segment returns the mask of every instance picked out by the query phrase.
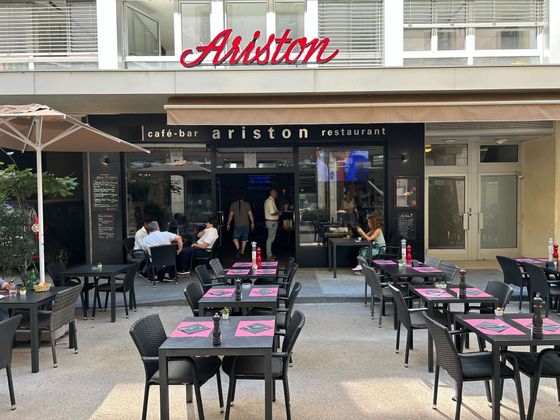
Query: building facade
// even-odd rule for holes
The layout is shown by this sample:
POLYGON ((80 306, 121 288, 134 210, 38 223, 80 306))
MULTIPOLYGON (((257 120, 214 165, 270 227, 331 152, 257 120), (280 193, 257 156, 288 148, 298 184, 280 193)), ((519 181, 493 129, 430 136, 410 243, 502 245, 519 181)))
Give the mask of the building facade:
MULTIPOLYGON (((308 266, 324 266, 328 257, 321 225, 326 222, 365 226, 366 218, 373 215, 383 221, 385 234, 393 245, 406 236, 419 259, 427 253, 450 259, 493 259, 496 254, 544 256, 548 237, 560 238, 560 172, 557 122, 560 118, 558 67, 560 60, 560 4, 552 0, 196 0, 6 1, 0 5, 0 88, 3 103, 42 103, 86 119, 89 123, 126 140, 143 144, 153 152, 149 155, 83 154, 83 173, 87 260, 119 260, 122 239, 131 236, 145 218, 155 218, 165 226, 179 213, 196 225, 210 215, 227 216, 230 202, 242 195, 251 202, 258 222, 263 223, 262 206, 271 186, 280 190, 279 205, 284 211, 278 243, 308 266), (91 196, 109 179, 121 197, 117 207, 95 208, 91 196), (356 219, 343 208, 354 202, 356 219)), ((263 245, 264 227, 259 223, 252 237, 263 245)), ((223 231, 223 249, 229 248, 228 232, 223 231)))

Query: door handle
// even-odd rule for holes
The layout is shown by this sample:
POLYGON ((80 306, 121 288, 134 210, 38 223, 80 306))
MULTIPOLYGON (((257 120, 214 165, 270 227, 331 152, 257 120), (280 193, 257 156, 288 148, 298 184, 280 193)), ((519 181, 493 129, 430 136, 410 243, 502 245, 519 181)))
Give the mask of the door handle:
POLYGON ((468 230, 469 228, 469 219, 470 213, 463 213, 463 228, 464 230, 468 230))
POLYGON ((484 220, 483 213, 479 213, 478 215, 479 221, 479 229, 482 230, 484 229, 484 220))

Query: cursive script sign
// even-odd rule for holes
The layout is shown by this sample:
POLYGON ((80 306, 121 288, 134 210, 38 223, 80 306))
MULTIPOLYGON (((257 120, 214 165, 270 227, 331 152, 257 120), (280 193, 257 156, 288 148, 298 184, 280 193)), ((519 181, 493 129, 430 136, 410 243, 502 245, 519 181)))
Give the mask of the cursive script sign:
POLYGON ((191 59, 191 55, 195 54, 193 49, 184 50, 180 58, 181 63, 185 68, 194 67, 200 64, 213 53, 212 63, 217 66, 227 61, 231 66, 240 63, 246 65, 256 63, 260 65, 273 64, 294 64, 300 61, 305 64, 315 57, 314 63, 322 64, 332 60, 339 52, 338 48, 328 55, 324 56, 330 41, 328 38, 321 39, 315 38, 309 40, 305 37, 294 39, 290 37, 290 29, 286 29, 282 36, 270 35, 264 45, 256 46, 261 35, 261 31, 255 31, 252 40, 244 46, 242 36, 234 36, 228 50, 228 46, 232 33, 232 29, 225 29, 210 41, 208 45, 196 47, 199 55, 191 59))

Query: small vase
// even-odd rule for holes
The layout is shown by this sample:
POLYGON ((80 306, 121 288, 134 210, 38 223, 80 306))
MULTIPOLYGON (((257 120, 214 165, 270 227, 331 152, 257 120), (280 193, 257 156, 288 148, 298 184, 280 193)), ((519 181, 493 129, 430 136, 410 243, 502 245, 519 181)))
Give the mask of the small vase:
POLYGON ((229 318, 229 313, 225 314, 222 314, 222 319, 224 320, 228 320, 229 318))

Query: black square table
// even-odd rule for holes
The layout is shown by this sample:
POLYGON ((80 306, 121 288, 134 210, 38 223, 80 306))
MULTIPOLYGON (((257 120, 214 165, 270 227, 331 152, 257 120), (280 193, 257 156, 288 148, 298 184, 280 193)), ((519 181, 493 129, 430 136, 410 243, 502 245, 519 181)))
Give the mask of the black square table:
MULTIPOLYGON (((531 329, 520 324, 514 321, 516 320, 532 318, 532 314, 504 314, 501 318, 494 315, 468 314, 467 315, 455 315, 455 324, 459 327, 475 333, 480 338, 490 343, 492 347, 493 364, 492 395, 494 401, 500 401, 501 397, 501 384, 499 364, 500 364, 500 351, 504 348, 510 346, 560 346, 560 333, 549 334, 545 334, 542 339, 536 339, 532 338, 531 329), (499 322, 509 329, 499 333, 478 328, 468 322, 474 320, 499 322), (516 330, 515 335, 510 333, 514 332, 511 328, 516 330)), ((496 420, 500 419, 500 404, 492 403, 492 419, 496 420)))
POLYGON ((328 238, 328 260, 329 270, 333 270, 333 278, 337 278, 337 247, 366 247, 371 246, 371 242, 363 240, 350 239, 344 238, 328 238))
POLYGON ((23 310, 29 311, 30 319, 31 357, 32 373, 39 373, 39 345, 40 347, 38 324, 38 314, 39 308, 53 301, 57 293, 62 290, 67 289, 67 287, 52 287, 47 291, 43 292, 27 291, 25 295, 15 296, 11 296, 3 294, 4 298, 0 299, 0 309, 23 310))
MULTIPOLYGON (((421 298, 427 305, 429 314, 433 313, 436 304, 446 304, 461 303, 465 304, 474 303, 490 303, 496 306, 499 299, 477 288, 480 293, 474 294, 469 294, 469 289, 475 289, 467 285, 467 297, 463 299, 459 298, 459 285, 448 285, 447 289, 442 289, 426 286, 409 286, 408 288, 411 293, 421 298)), ((428 332, 428 371, 433 373, 433 339, 428 332)))
MULTIPOLYGON (((115 322, 116 318, 116 293, 115 276, 124 272, 129 268, 131 264, 120 264, 116 265, 112 264, 103 264, 100 269, 96 265, 87 264, 66 270, 61 273, 63 277, 63 283, 64 285, 67 279, 73 277, 84 277, 84 287, 87 287, 87 283, 89 282, 89 277, 105 277, 109 279, 110 286, 111 290, 110 294, 111 298, 111 322, 115 322)), ((86 306, 88 301, 86 300, 86 306)), ((95 306, 95 301, 93 303, 95 306)))
MULTIPOLYGON (((169 359, 179 357, 209 356, 213 355, 222 356, 239 356, 248 355, 265 357, 265 420, 272 420, 272 389, 273 385, 272 370, 272 358, 274 334, 263 336, 258 335, 239 337, 235 335, 239 323, 243 321, 267 322, 271 324, 274 332, 275 316, 253 316, 251 317, 231 317, 220 322, 221 336, 221 344, 217 346, 212 345, 213 338, 211 329, 207 337, 197 336, 190 336, 173 331, 159 349, 160 400, 160 420, 169 420, 168 362, 169 359), (173 335, 183 335, 181 337, 173 335)), ((186 323, 212 323, 212 317, 187 317, 182 322, 186 323)))
POLYGON ((279 286, 275 285, 254 286, 244 285, 241 288, 241 301, 235 300, 235 286, 214 286, 208 290, 198 302, 200 314, 204 314, 206 309, 227 307, 234 308, 240 308, 245 315, 249 309, 257 307, 271 309, 272 314, 276 314, 277 309, 278 293, 279 286), (264 295, 257 294, 263 289, 270 290, 272 293, 264 295))

